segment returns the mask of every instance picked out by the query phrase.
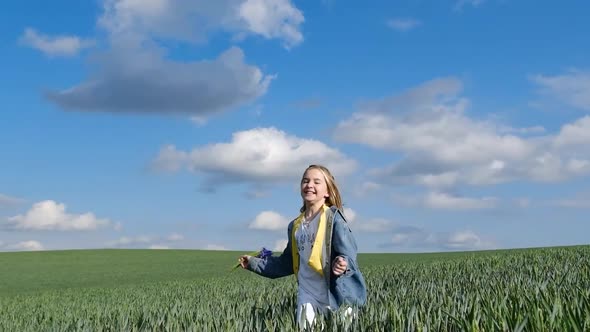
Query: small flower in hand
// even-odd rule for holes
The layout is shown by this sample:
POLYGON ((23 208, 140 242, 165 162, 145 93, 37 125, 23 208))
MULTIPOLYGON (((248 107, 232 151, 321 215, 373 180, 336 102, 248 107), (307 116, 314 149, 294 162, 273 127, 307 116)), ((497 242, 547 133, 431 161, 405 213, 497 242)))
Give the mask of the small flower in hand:
POLYGON ((260 251, 255 257, 265 259, 270 256, 272 255, 272 251, 267 249, 263 247, 260 251))
POLYGON ((259 251, 253 252, 249 254, 243 255, 238 258, 238 263, 231 268, 232 272, 234 270, 241 265, 244 269, 246 265, 247 267, 248 261, 248 257, 250 256, 258 258, 266 259, 267 257, 272 256, 272 251, 267 249, 264 247, 259 251))

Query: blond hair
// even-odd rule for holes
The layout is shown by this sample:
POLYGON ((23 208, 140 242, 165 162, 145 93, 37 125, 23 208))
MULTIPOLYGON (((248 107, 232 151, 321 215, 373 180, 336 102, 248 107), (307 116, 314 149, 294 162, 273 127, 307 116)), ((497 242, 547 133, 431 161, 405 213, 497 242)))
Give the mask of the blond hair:
MULTIPOLYGON (((316 169, 320 171, 323 175, 326 183, 329 196, 326 199, 326 204, 328 207, 335 206, 340 210, 344 210, 343 209, 342 199, 337 185, 334 177, 326 167, 322 165, 311 165, 304 171, 303 175, 310 169, 316 169)), ((304 200, 303 205, 299 210, 303 213, 305 210, 305 202, 304 200)), ((303 182, 303 176, 302 180, 303 182)))

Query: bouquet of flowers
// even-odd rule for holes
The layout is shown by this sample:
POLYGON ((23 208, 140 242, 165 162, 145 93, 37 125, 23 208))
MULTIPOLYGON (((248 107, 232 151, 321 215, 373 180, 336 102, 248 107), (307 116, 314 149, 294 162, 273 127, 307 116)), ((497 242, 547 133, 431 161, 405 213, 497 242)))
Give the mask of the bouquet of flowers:
MULTIPOLYGON (((258 258, 266 259, 267 257, 272 256, 272 251, 267 249, 264 246, 261 250, 257 251, 247 254, 245 255, 252 256, 258 258)), ((240 262, 239 262, 231 268, 231 272, 240 266, 240 262)))

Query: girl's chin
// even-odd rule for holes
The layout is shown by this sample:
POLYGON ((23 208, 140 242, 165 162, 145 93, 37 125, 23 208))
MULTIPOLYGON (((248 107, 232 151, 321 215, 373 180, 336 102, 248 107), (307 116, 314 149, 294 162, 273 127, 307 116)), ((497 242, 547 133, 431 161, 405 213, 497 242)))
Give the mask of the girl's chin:
POLYGON ((303 199, 306 204, 314 204, 319 202, 320 200, 315 197, 311 198, 313 197, 305 197, 304 195, 303 199))

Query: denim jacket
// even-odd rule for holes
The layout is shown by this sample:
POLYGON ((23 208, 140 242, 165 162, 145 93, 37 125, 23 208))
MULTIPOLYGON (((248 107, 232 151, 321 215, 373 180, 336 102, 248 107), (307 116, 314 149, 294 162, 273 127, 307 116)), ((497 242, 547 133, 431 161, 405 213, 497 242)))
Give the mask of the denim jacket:
MULTIPOLYGON (((324 242, 323 261, 323 273, 329 289, 329 308, 336 309, 345 303, 351 306, 363 306, 366 301, 366 284, 357 263, 357 247, 356 242, 342 212, 333 206, 326 210, 326 238, 324 242), (347 261, 347 271, 338 277, 332 273, 332 264, 339 255, 347 261)), ((288 245, 280 256, 272 256, 265 259, 250 257, 248 264, 248 269, 262 276, 270 278, 279 278, 293 274, 292 239, 291 233, 293 228, 294 220, 288 225, 288 245)))

